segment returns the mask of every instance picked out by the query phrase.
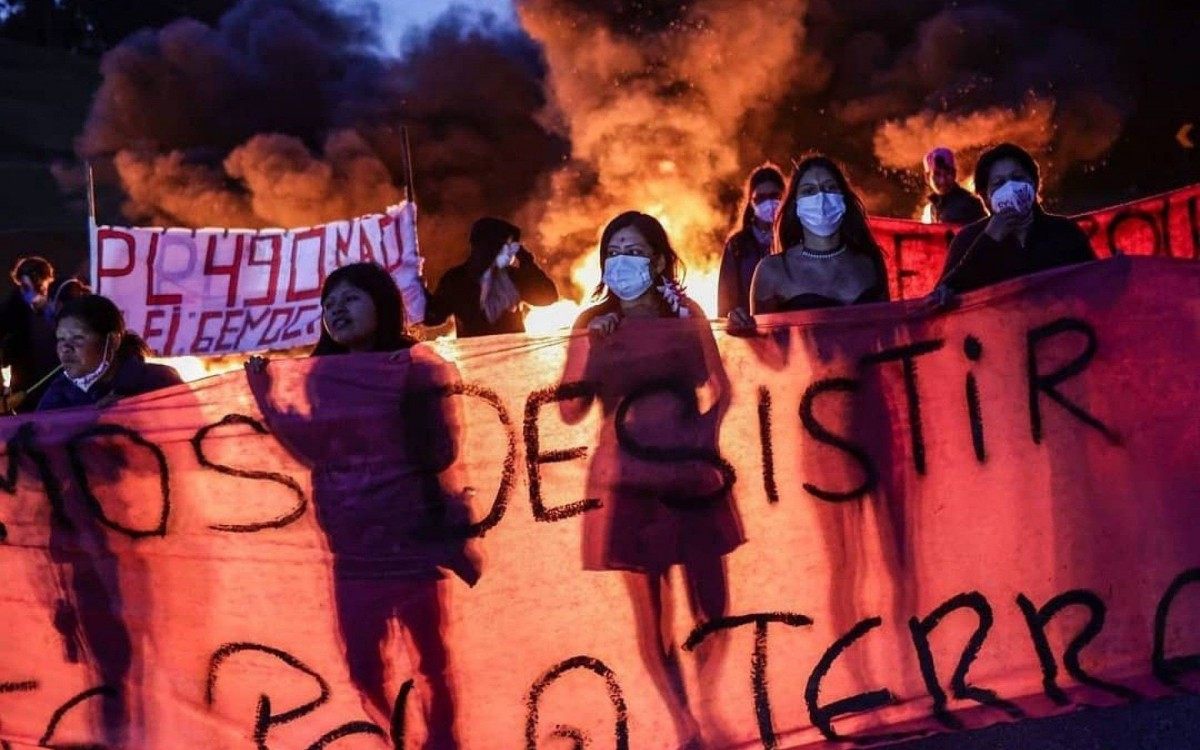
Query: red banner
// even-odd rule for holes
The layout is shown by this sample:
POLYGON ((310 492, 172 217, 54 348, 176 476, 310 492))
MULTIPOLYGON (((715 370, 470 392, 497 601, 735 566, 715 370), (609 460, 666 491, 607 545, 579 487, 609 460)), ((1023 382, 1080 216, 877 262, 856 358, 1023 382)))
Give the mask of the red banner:
POLYGON ((131 748, 410 747, 428 735, 432 746, 674 748, 699 733, 712 748, 832 746, 965 728, 1159 696, 1200 683, 1200 419, 1200 263, 1124 257, 1043 274, 966 295, 956 311, 935 317, 915 302, 762 317, 758 336, 730 338, 697 320, 630 322, 610 338, 508 336, 421 345, 405 356, 348 356, 272 362, 261 377, 231 374, 124 401, 106 411, 82 410, 0 419, 0 561, 6 576, 0 660, 0 739, 14 747, 102 744, 131 748))

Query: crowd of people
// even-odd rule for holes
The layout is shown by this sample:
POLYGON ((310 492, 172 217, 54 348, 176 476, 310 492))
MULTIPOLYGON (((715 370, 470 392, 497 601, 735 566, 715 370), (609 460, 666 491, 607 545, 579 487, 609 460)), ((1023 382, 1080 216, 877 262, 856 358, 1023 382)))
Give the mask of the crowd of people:
MULTIPOLYGON (((617 431, 640 417, 615 414, 625 394, 648 379, 711 387, 714 405, 702 412, 693 394, 676 393, 699 455, 717 455, 718 432, 731 393, 705 313, 682 289, 682 263, 662 223, 649 214, 628 210, 607 223, 599 242, 601 280, 592 305, 577 318, 568 354, 563 381, 594 383, 594 390, 559 404, 564 422, 577 422, 598 402, 604 415, 589 475, 588 497, 603 499, 584 519, 584 568, 622 572, 633 603, 641 653, 687 747, 699 747, 699 724, 691 711, 676 651, 665 635, 671 568, 679 567, 698 623, 725 615, 729 595, 723 558, 746 541, 720 464, 677 476, 649 470, 619 449, 617 431), (635 367, 623 367, 602 341, 618 333, 628 319, 685 319, 673 349, 635 367)), ((334 402, 344 413, 419 425, 426 437, 389 446, 370 436, 385 433, 353 420, 332 430, 318 418, 300 424, 272 402, 269 359, 255 355, 245 365, 253 393, 279 441, 312 468, 315 506, 335 559, 335 597, 349 671, 373 720, 384 725, 390 717, 381 645, 394 616, 409 634, 421 683, 431 747, 455 747, 454 700, 444 642, 440 568, 449 569, 472 586, 482 574, 463 536, 428 534, 428 509, 454 495, 433 481, 454 460, 453 418, 433 413, 391 415, 366 388, 363 394, 308 394, 317 411, 334 402), (412 451, 426 442, 446 450, 412 451), (449 436, 442 442, 427 437, 440 430, 449 436)), ((814 154, 798 162, 788 177, 769 164, 749 176, 740 224, 728 240, 721 265, 719 311, 733 333, 754 328, 756 315, 888 301, 884 254, 871 232, 863 202, 835 160, 814 154)), ((182 382, 173 368, 147 362, 147 345, 126 325, 118 306, 75 279, 57 279, 49 262, 26 256, 11 271, 15 290, 1 311, 0 364, 12 368, 1 407, 5 413, 104 405, 182 382)), ((975 198, 958 185, 953 153, 935 148, 925 162, 935 216, 958 228, 930 305, 947 308, 958 294, 1019 276, 1096 258, 1085 236, 1072 220, 1047 213, 1039 203, 1039 166, 1027 152, 1010 143, 983 152, 975 166, 975 198)), ((501 219, 483 218, 470 231, 468 256, 426 295, 426 324, 437 325, 453 316, 459 337, 522 332, 522 305, 548 305, 559 297, 554 285, 521 242, 521 228, 501 219)), ((333 354, 410 351, 416 342, 407 332, 403 296, 392 276, 379 266, 359 262, 331 272, 321 291, 321 335, 311 354, 318 368, 333 354)), ((712 637, 700 664, 716 664, 721 638, 712 637)), ((460 528, 467 509, 451 512, 460 528)))
MULTIPOLYGON (((718 286, 718 313, 735 333, 753 328, 758 314, 888 301, 889 293, 883 251, 872 235, 863 202, 834 159, 812 154, 796 164, 789 178, 770 163, 755 169, 748 179, 740 222, 723 249, 718 286)), ((0 310, 0 366, 11 368, 10 382, 0 384, 0 414, 106 403, 179 382, 178 375, 144 361, 149 351, 136 333, 126 330, 118 308, 75 278, 58 279, 51 264, 38 256, 20 258, 10 273, 15 288, 0 310)), ((1039 199, 1040 172, 1034 157, 1018 146, 1006 142, 981 153, 974 170, 975 196, 959 185, 955 154, 943 147, 931 150, 924 161, 933 218, 957 229, 931 303, 944 308, 956 295, 1011 278, 1096 258, 1087 238, 1072 220, 1045 212, 1039 199)), ((434 291, 422 290, 427 300, 423 324, 435 327, 453 318, 458 338, 523 332, 525 306, 549 305, 560 298, 554 284, 521 241, 521 229, 504 219, 485 217, 471 226, 466 261, 445 273, 434 291)), ((600 336, 613 332, 625 317, 703 317, 704 313, 682 290, 682 266, 660 221, 633 210, 613 218, 600 240, 602 281, 594 295, 595 304, 581 315, 574 326, 600 336)), ((314 354, 353 351, 329 338, 341 326, 355 326, 372 296, 352 278, 346 292, 323 299, 324 332, 314 354)), ((381 340, 369 342, 366 350, 396 349, 408 343, 403 327, 384 321, 381 340)))

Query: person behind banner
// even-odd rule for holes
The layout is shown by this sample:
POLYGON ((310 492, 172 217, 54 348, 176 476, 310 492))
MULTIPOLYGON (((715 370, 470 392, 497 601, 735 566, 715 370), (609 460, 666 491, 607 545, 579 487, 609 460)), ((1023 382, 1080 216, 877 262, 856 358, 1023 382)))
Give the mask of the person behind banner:
POLYGON ((613 333, 625 318, 656 318, 689 317, 705 320, 704 311, 687 296, 681 284, 682 262, 671 246, 665 230, 658 220, 647 214, 630 211, 613 218, 603 231, 600 244, 602 280, 593 293, 596 304, 583 311, 574 324, 574 330, 585 330, 596 336, 603 337, 613 333))
POLYGON ((451 366, 404 334, 401 293, 392 277, 378 265, 358 262, 331 272, 321 292, 323 334, 310 355, 316 359, 300 397, 311 409, 310 415, 277 404, 266 357, 253 357, 245 364, 251 390, 274 436, 312 471, 314 505, 333 557, 333 594, 346 661, 366 713, 381 727, 390 727, 392 703, 387 687, 388 663, 383 651, 393 619, 401 623, 426 721, 429 748, 456 748, 455 709, 447 646, 442 637, 447 625, 447 593, 441 569, 448 569, 473 586, 481 574, 466 539, 467 508, 463 495, 450 491, 441 475, 455 460, 459 429, 450 399, 437 395, 454 379, 451 366), (388 360, 361 358, 357 367, 331 355, 390 353, 388 360))
POLYGON ((754 273, 760 261, 770 254, 773 238, 773 228, 785 187, 785 179, 778 168, 768 163, 757 168, 751 175, 746 186, 745 199, 740 226, 728 239, 723 252, 718 284, 718 317, 725 318, 736 312, 739 317, 747 314, 751 307, 750 290, 754 273))
MULTIPOLYGON (((791 311, 888 301, 888 279, 882 251, 870 232, 865 207, 835 162, 821 155, 811 155, 802 160, 792 174, 777 223, 777 253, 759 263, 752 285, 752 310, 753 314, 791 311)), ((744 326, 753 324, 753 319, 735 320, 731 317, 731 323, 744 326)))
POLYGON ((146 362, 145 358, 150 352, 144 341, 134 333, 126 329, 123 316, 115 304, 106 297, 92 294, 80 297, 64 305, 58 314, 56 334, 58 357, 62 370, 52 381, 37 407, 38 411, 84 406, 108 406, 122 398, 138 395, 179 384, 183 382, 177 371, 168 366, 146 362))
POLYGON ((960 227, 984 218, 986 214, 983 203, 958 183, 954 153, 950 149, 943 147, 936 147, 924 156, 925 179, 933 191, 928 197, 934 222, 949 224, 955 227, 960 227))
MULTIPOLYGON (((586 384, 587 396, 560 402, 560 413, 567 424, 579 423, 598 400, 602 410, 601 426, 590 466, 585 497, 598 499, 597 507, 584 514, 582 524, 583 568, 593 571, 621 571, 632 602, 640 654, 673 718, 681 746, 696 746, 703 730, 689 705, 678 652, 670 639, 672 568, 679 567, 696 625, 725 616, 728 604, 728 582, 724 558, 746 540, 732 500, 731 481, 718 451, 720 426, 731 399, 731 390, 710 325, 699 306, 685 296, 678 282, 682 266, 660 222, 647 214, 629 211, 614 218, 603 231, 600 247, 603 281, 596 293, 602 300, 581 314, 573 329, 592 333, 571 338, 562 382, 586 384), (655 346, 638 346, 652 326, 661 330, 655 346)), ((715 684, 725 640, 715 635, 696 651, 702 696, 715 684)))
POLYGON ((520 307, 521 303, 536 306, 549 305, 558 300, 558 293, 552 280, 538 267, 532 254, 520 244, 521 229, 502 219, 486 217, 476 221, 469 232, 470 253, 466 262, 447 271, 427 303, 424 323, 429 326, 440 325, 453 315, 458 338, 524 332, 524 315, 520 307))
POLYGON ((1011 279, 1055 268, 1097 259, 1087 237, 1075 222, 1067 217, 1047 213, 1041 205, 1038 196, 1040 175, 1037 163, 1028 152, 1014 144, 1004 143, 983 152, 975 168, 976 190, 986 203, 991 215, 962 229, 952 241, 940 279, 932 297, 937 305, 946 305, 954 295, 1011 279))
POLYGON ((16 287, 0 309, 0 367, 11 367, 11 379, 9 383, 0 382, 0 414, 29 412, 35 410, 48 385, 48 378, 59 365, 55 350, 55 335, 54 314, 49 307, 49 292, 55 276, 54 268, 46 259, 36 256, 18 258, 9 276, 16 287))

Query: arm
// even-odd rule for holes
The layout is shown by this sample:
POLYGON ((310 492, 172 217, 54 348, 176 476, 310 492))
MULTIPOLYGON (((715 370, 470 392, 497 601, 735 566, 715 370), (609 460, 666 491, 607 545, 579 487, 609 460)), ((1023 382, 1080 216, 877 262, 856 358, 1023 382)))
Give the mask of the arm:
POLYGON ((1072 263, 1082 263, 1097 260, 1098 257, 1087 236, 1073 220, 1067 220, 1067 256, 1072 263))
POLYGON ((973 289, 986 283, 980 272, 982 265, 979 261, 1001 251, 1000 244, 985 232, 983 223, 977 223, 964 228, 953 238, 938 285, 957 292, 973 289))
POLYGON ((439 281, 435 291, 430 295, 426 289, 427 295, 424 324, 431 327, 443 324, 454 312, 454 304, 458 294, 460 267, 456 267, 447 271, 439 281))
POLYGON ((759 314, 776 312, 779 308, 774 274, 775 262, 773 256, 769 256, 759 263, 753 276, 750 295, 751 313, 755 315, 759 314))
POLYGON ((734 239, 730 238, 725 246, 720 267, 718 283, 718 306, 717 315, 721 318, 727 317, 732 310, 737 307, 738 299, 739 283, 736 254, 734 250, 734 239))
POLYGON ((519 293, 522 300, 531 305, 540 306, 552 304, 560 298, 554 283, 536 263, 535 259, 528 250, 521 248, 516 257, 519 265, 509 269, 509 273, 519 293))

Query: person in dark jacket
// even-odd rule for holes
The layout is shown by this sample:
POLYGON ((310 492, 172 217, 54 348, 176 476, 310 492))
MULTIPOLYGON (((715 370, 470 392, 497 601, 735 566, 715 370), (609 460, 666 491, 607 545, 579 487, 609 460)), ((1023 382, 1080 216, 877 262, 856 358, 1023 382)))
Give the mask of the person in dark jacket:
POLYGON ((779 169, 771 164, 763 164, 752 173, 746 186, 745 199, 740 226, 728 239, 723 252, 718 284, 718 317, 724 318, 732 314, 738 316, 748 314, 750 307, 750 286, 758 263, 770 253, 773 239, 773 227, 785 188, 785 180, 779 169))
POLYGON ((827 157, 814 155, 801 160, 792 175, 777 224, 777 253, 760 262, 752 284, 752 310, 753 314, 791 311, 884 301, 888 301, 888 278, 882 251, 871 233, 863 203, 851 187, 838 165, 827 157))
POLYGON ((0 367, 11 367, 11 383, 0 382, 0 413, 34 411, 48 384, 48 377, 59 365, 55 350, 55 329, 53 313, 49 305, 49 293, 55 277, 53 265, 39 256, 27 256, 17 260, 12 269, 10 277, 16 286, 0 310, 0 367))
POLYGON ((972 223, 987 216, 981 200, 958 184, 954 153, 945 147, 937 147, 929 152, 924 159, 926 179, 933 192, 928 197, 932 210, 932 217, 935 222, 948 224, 957 227, 972 223))
POLYGON ((521 229, 506 221, 490 217, 477 220, 471 228, 469 240, 470 252, 466 262, 447 271, 427 303, 425 325, 438 326, 451 316, 455 318, 456 334, 459 338, 524 332, 524 315, 520 308, 522 302, 535 306, 549 305, 559 298, 553 281, 537 266, 531 253, 520 244, 521 229))
POLYGON ((981 154, 975 170, 976 191, 985 199, 991 215, 962 229, 952 241, 935 296, 943 305, 953 294, 969 291, 1010 279, 1058 267, 1095 260, 1096 256, 1087 237, 1072 219, 1045 212, 1038 199, 1039 177, 1038 165, 1029 153, 1014 144, 1004 143, 981 154))
POLYGON ((57 317, 57 354, 63 370, 52 382, 36 408, 40 411, 90 405, 107 406, 122 398, 137 395, 183 383, 175 369, 163 365, 147 363, 145 357, 149 350, 139 336, 126 330, 122 313, 111 300, 100 295, 88 295, 65 304, 57 317))

